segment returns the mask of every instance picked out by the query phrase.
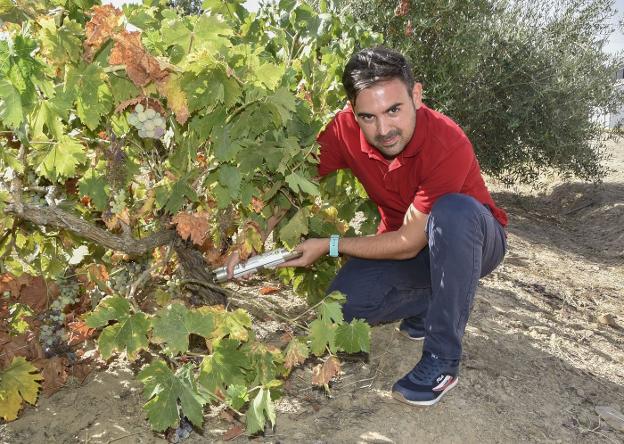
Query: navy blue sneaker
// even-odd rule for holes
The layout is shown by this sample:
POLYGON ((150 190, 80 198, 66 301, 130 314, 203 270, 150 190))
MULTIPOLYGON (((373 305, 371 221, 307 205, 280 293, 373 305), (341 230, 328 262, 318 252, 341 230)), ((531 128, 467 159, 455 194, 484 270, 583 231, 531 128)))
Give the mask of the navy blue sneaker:
POLYGON ((401 334, 414 341, 420 341, 424 340, 425 336, 425 328, 423 319, 418 317, 409 317, 411 318, 406 318, 401 321, 397 329, 401 334))
POLYGON ((457 385, 458 381, 458 376, 459 360, 448 360, 439 358, 437 355, 427 352, 423 352, 421 359, 415 367, 405 376, 394 384, 392 388, 392 396, 399 401, 412 405, 423 406, 428 406, 433 405, 438 402, 445 393, 457 385))

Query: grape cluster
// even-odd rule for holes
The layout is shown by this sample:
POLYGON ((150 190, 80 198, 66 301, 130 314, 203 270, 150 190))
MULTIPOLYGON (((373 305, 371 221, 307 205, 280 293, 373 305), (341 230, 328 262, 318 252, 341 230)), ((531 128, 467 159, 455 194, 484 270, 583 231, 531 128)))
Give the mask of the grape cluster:
POLYGON ((60 283, 60 294, 58 298, 53 301, 45 315, 40 329, 39 338, 42 345, 47 356, 59 354, 55 352, 66 348, 66 343, 68 338, 68 334, 65 328, 65 311, 67 307, 73 305, 79 301, 79 286, 77 282, 71 281, 64 281, 60 283))
POLYGON ((112 203, 111 204, 111 210, 113 214, 121 214, 126 207, 126 193, 124 189, 120 189, 115 195, 112 203))
POLYGON ((137 275, 143 271, 144 267, 141 263, 135 262, 128 262, 123 265, 123 267, 118 269, 111 274, 109 285, 113 291, 119 294, 126 294, 128 291, 131 284, 136 278, 137 275))
POLYGON ((152 108, 146 108, 141 104, 137 104, 134 109, 134 112, 130 113, 128 117, 128 123, 138 129, 138 135, 142 138, 150 138, 159 139, 164 136, 166 127, 164 117, 162 116, 152 108))
POLYGON ((182 288, 182 284, 180 278, 177 276, 171 276, 171 277, 166 283, 166 292, 170 295, 172 299, 179 297, 182 288))

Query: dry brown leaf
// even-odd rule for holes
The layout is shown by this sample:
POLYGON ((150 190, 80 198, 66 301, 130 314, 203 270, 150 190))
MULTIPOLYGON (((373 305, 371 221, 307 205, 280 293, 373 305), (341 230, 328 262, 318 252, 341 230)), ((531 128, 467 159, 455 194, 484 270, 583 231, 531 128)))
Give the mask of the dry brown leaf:
POLYGON ((95 54, 106 41, 118 32, 118 28, 121 24, 123 19, 123 12, 111 5, 106 5, 102 6, 93 6, 91 10, 92 12, 92 17, 85 27, 85 32, 87 37, 84 43, 84 59, 90 63, 93 59, 95 54))
POLYGON ((400 0, 400 2, 396 7, 394 12, 395 16, 400 17, 407 15, 410 9, 410 5, 409 0, 400 0))
POLYGON ((165 110, 161 103, 157 100, 151 97, 139 96, 134 98, 126 100, 122 102, 115 108, 115 112, 119 113, 123 111, 130 106, 133 106, 140 103, 144 105, 145 108, 151 108, 155 111, 162 115, 166 115, 165 110))
POLYGON ((57 285, 53 283, 46 283, 45 279, 42 276, 34 277, 29 276, 30 280, 22 287, 19 298, 19 302, 28 305, 35 313, 39 313, 47 309, 52 300, 56 298, 60 291, 57 285))
POLYGON ((253 210, 257 213, 260 213, 263 209, 265 205, 265 204, 261 199, 254 196, 253 195, 251 202, 253 210))
POLYGON ((210 215, 206 212, 197 212, 193 214, 181 212, 172 218, 172 223, 176 224, 176 229, 179 235, 185 240, 190 238, 193 243, 199 246, 203 246, 207 240, 209 234, 210 224, 210 215))
POLYGON ((245 433, 245 429, 240 425, 235 425, 226 431, 222 438, 225 441, 229 441, 237 438, 241 436, 245 433))
POLYGON ((87 376, 92 372, 94 367, 93 363, 89 362, 80 362, 70 367, 70 374, 79 381, 83 383, 87 376))
POLYGON ((32 362, 40 370, 43 377, 42 388, 43 393, 48 397, 59 390, 65 385, 68 375, 66 367, 68 362, 67 358, 63 357, 55 356, 48 359, 38 359, 32 362))
POLYGON ((336 357, 332 356, 325 361, 325 363, 316 365, 313 370, 312 383, 318 386, 323 386, 329 383, 331 379, 338 375, 341 369, 341 363, 336 357))
POLYGON ((265 286, 261 288, 260 288, 259 292, 263 295, 267 295, 279 292, 280 290, 280 288, 279 287, 269 286, 265 286))
POLYGON ((81 343, 94 336, 96 330, 88 327, 84 321, 75 321, 67 323, 67 329, 69 333, 68 341, 68 345, 71 346, 81 343))
POLYGON ((30 361, 46 357, 38 340, 38 331, 28 331, 23 334, 15 336, 11 336, 6 332, 0 331, 0 350, 3 350, 0 354, 0 367, 6 368, 15 356, 20 356, 24 357, 30 361))
POLYGON ((153 81, 157 82, 162 81, 169 75, 167 71, 162 69, 157 59, 146 51, 141 41, 141 34, 138 32, 130 32, 125 30, 113 36, 115 43, 111 51, 108 62, 112 65, 125 65, 128 77, 138 86, 144 86, 153 81))

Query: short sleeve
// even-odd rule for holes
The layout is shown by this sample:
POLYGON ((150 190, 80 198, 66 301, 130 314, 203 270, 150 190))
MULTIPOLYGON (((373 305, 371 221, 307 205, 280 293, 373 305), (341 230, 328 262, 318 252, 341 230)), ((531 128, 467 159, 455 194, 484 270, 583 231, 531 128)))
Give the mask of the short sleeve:
POLYGON ((334 118, 330 123, 319 135, 317 140, 320 145, 320 152, 318 170, 319 176, 324 176, 334 171, 348 167, 343 155, 344 143, 341 138, 337 118, 334 118))
POLYGON ((419 211, 425 214, 429 214, 434 204, 439 197, 447 194, 460 192, 471 170, 474 166, 476 159, 472 146, 469 141, 466 139, 461 142, 448 149, 437 161, 432 163, 428 174, 422 181, 416 192, 413 202, 414 207, 419 211))

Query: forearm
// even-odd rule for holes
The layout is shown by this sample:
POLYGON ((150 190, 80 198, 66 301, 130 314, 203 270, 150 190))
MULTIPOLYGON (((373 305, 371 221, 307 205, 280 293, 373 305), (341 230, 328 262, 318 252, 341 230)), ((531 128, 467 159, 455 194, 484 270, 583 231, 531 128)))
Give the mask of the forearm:
POLYGON ((393 259, 397 260, 408 259, 414 257, 426 246, 427 242, 424 232, 415 239, 408 239, 400 230, 380 234, 373 236, 362 237, 342 238, 339 240, 338 249, 340 254, 367 259, 393 259))

